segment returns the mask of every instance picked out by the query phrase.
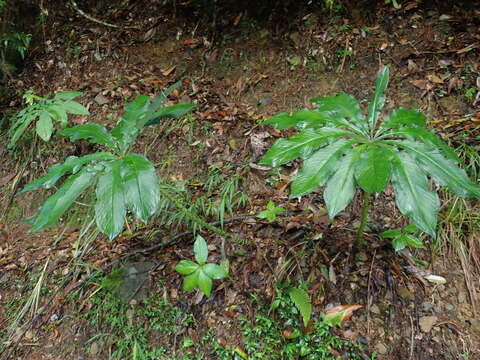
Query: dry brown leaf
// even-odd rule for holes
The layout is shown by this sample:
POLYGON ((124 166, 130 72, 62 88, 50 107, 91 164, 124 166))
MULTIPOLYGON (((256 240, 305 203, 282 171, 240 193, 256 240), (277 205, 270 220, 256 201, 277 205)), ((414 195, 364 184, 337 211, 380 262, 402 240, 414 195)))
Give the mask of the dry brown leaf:
POLYGON ((433 85, 427 80, 410 80, 410 83, 416 87, 423 90, 429 90, 433 88, 433 85))

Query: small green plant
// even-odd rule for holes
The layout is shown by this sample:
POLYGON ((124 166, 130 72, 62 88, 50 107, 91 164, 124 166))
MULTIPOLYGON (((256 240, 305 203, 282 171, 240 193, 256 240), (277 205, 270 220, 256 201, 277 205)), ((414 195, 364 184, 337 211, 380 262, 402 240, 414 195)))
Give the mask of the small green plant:
POLYGON ((368 107, 368 116, 364 116, 356 99, 347 94, 311 99, 316 105, 314 110, 302 109, 291 114, 285 113, 277 114, 265 122, 281 129, 296 126, 301 131, 288 139, 280 139, 270 148, 261 160, 262 164, 276 167, 300 157, 304 160, 303 165, 291 184, 291 198, 299 197, 310 193, 325 185, 324 198, 331 220, 350 203, 358 187, 363 190, 363 209, 357 235, 357 243, 362 243, 371 194, 383 191, 391 180, 395 193, 396 203, 401 213, 409 217, 419 229, 434 237, 436 236, 437 215, 440 203, 437 193, 429 188, 428 175, 439 185, 443 185, 461 197, 480 197, 480 186, 470 181, 465 171, 458 166, 459 159, 453 150, 436 137, 434 133, 425 129, 426 117, 417 110, 398 109, 384 119, 380 117, 385 100, 384 92, 389 81, 389 69, 385 67, 376 80, 376 89, 372 101, 368 107))
POLYGON ((130 149, 145 125, 157 123, 161 117, 178 117, 183 115, 195 106, 191 104, 179 104, 165 107, 166 96, 173 90, 173 86, 152 100, 144 94, 125 106, 125 111, 115 128, 110 131, 100 124, 88 123, 63 130, 61 134, 70 138, 71 141, 85 139, 92 143, 105 146, 109 151, 101 151, 79 157, 70 155, 63 164, 56 164, 50 168, 47 174, 24 187, 21 192, 31 191, 42 187, 51 188, 65 175, 70 174, 56 192, 47 199, 36 216, 31 221, 30 232, 36 231, 56 223, 59 218, 72 204, 83 191, 96 183, 95 217, 98 228, 111 239, 115 238, 123 229, 125 217, 128 209, 137 218, 144 222, 157 210, 160 199, 160 188, 155 168, 143 154, 130 153, 130 149))
POLYGON ((388 238, 392 239, 392 245, 395 251, 399 251, 403 249, 408 246, 419 248, 423 248, 425 247, 420 239, 418 238, 419 230, 414 224, 410 224, 403 229, 391 229, 380 233, 380 237, 388 238))
POLYGON ((6 52, 9 49, 13 50, 19 53, 19 54, 23 60, 25 57, 25 53, 28 48, 30 44, 31 38, 31 34, 20 32, 13 31, 3 36, 0 40, 3 47, 2 51, 6 52))
POLYGON ((277 213, 278 214, 283 212, 286 210, 282 207, 276 207, 274 202, 270 200, 269 201, 267 205, 267 209, 260 212, 257 216, 258 218, 262 219, 266 219, 270 222, 272 222, 276 220, 277 213))
POLYGON ((175 271, 185 276, 183 283, 183 291, 190 291, 198 287, 206 296, 210 296, 214 279, 222 279, 228 277, 228 273, 222 266, 211 263, 206 263, 208 256, 208 250, 207 245, 203 237, 197 235, 194 245, 194 255, 196 262, 188 260, 181 260, 175 267, 175 271))
POLYGON ((307 327, 311 317, 312 311, 312 307, 311 303, 310 298, 306 292, 302 289, 298 287, 291 287, 288 292, 291 299, 299 311, 302 316, 304 327, 307 327))
POLYGON ((36 132, 41 139, 45 141, 49 141, 54 131, 54 122, 58 122, 63 129, 68 125, 68 114, 87 115, 90 113, 84 106, 73 100, 77 97, 84 95, 80 92, 59 92, 52 98, 42 97, 35 95, 32 91, 27 91, 23 97, 27 106, 17 114, 16 118, 9 130, 9 135, 10 139, 8 147, 13 149, 19 139, 30 125, 30 124, 36 120, 35 128, 36 132))

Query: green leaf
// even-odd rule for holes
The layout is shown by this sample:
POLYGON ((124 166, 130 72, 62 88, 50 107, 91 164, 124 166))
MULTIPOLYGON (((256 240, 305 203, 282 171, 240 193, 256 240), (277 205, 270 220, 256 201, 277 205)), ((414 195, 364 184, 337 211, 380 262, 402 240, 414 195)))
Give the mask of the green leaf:
POLYGON ((306 328, 310 320, 312 311, 312 306, 308 294, 303 290, 299 288, 293 287, 289 290, 289 295, 292 300, 302 316, 304 325, 306 328))
POLYGON ((36 131, 42 140, 47 141, 49 140, 53 132, 53 125, 51 115, 46 111, 41 111, 39 114, 39 119, 36 124, 36 131))
POLYGON ((85 124, 76 126, 62 130, 60 134, 64 136, 69 137, 71 141, 77 141, 75 140, 85 139, 92 143, 104 145, 108 146, 110 149, 114 150, 117 148, 115 139, 106 129, 104 126, 98 124, 90 123, 85 124))
POLYGON ((330 219, 332 219, 350 203, 355 193, 355 189, 354 170, 358 155, 358 151, 355 150, 350 152, 341 159, 337 169, 333 176, 328 180, 324 194, 324 198, 328 211, 330 219))
POLYGON ((88 168, 85 168, 76 174, 70 176, 60 187, 57 192, 49 197, 42 206, 39 213, 35 218, 34 223, 28 232, 33 232, 55 224, 59 218, 72 204, 85 189, 92 184, 94 178, 96 177, 97 173, 88 168))
POLYGON ((471 181, 465 171, 457 166, 454 161, 447 159, 436 149, 432 149, 422 144, 413 142, 397 140, 391 142, 410 152, 419 162, 422 168, 439 184, 447 187, 457 195, 461 197, 473 197, 480 198, 480 186, 471 181))
POLYGON ((197 284, 199 288, 206 296, 210 296, 211 294, 212 287, 213 283, 212 280, 204 271, 200 270, 199 272, 198 270, 198 275, 197 284))
POLYGON ((388 230, 383 232, 379 234, 381 237, 388 238, 394 238, 402 234, 401 230, 397 229, 390 229, 388 230))
POLYGON ((368 108, 368 123, 372 132, 375 128, 381 111, 384 105, 385 99, 385 95, 384 93, 389 81, 389 69, 386 65, 382 71, 376 79, 376 86, 374 95, 372 100, 368 108))
POLYGON ((323 186, 334 170, 338 168, 338 162, 340 157, 347 149, 352 147, 356 141, 354 140, 349 140, 341 139, 315 152, 312 156, 305 160, 302 167, 292 182, 290 198, 293 198, 305 195, 323 186))
POLYGON ((355 178, 359 186, 365 191, 369 193, 378 193, 385 189, 389 181, 391 172, 391 164, 390 155, 386 148, 372 145, 362 152, 355 168, 355 178))
POLYGON ((288 128, 297 125, 297 119, 294 118, 287 113, 286 112, 282 112, 271 117, 267 120, 262 123, 262 124, 267 125, 271 125, 275 128, 280 130, 288 128))
POLYGON ((57 100, 68 101, 72 100, 77 97, 81 96, 84 94, 82 92, 72 91, 62 91, 64 92, 59 92, 55 95, 54 99, 57 100))
POLYGON ((194 255, 197 262, 201 265, 205 264, 206 261, 208 257, 208 248, 206 243, 203 237, 199 235, 198 234, 194 243, 194 255))
POLYGON ((202 270, 212 279, 222 279, 228 277, 228 273, 220 266, 216 264, 209 263, 202 266, 202 270))
POLYGON ((158 207, 160 200, 160 193, 157 175, 154 167, 143 155, 137 154, 128 154, 123 159, 122 172, 127 206, 138 219, 146 222, 150 216, 154 214, 158 207))
POLYGON ((170 106, 164 107, 159 111, 154 113, 152 117, 145 124, 145 126, 153 125, 154 124, 158 124, 162 118, 180 118, 197 106, 194 104, 184 103, 180 103, 170 106))
POLYGON ((399 236, 395 237, 392 241, 392 245, 395 250, 395 251, 399 251, 403 249, 408 246, 414 247, 417 248, 423 248, 425 247, 420 239, 410 234, 400 234, 399 236))
POLYGON ((437 215, 440 204, 437 194, 429 189, 428 183, 426 177, 412 156, 404 152, 398 152, 394 158, 392 177, 395 193, 396 203, 401 213, 411 218, 414 223, 423 231, 434 237, 436 236, 436 230, 437 215))
POLYGON ((426 123, 426 119, 425 115, 418 110, 414 109, 409 110, 405 109, 395 109, 389 117, 384 120, 380 126, 380 128, 384 129, 389 128, 398 129, 402 129, 405 127, 416 127, 423 128, 426 123))
POLYGON ((275 221, 276 217, 276 215, 284 211, 285 211, 285 209, 281 207, 276 207, 274 202, 270 200, 269 201, 266 210, 260 212, 257 216, 258 218, 262 219, 266 219, 270 222, 271 222, 275 221))
POLYGON ((66 126, 68 123, 68 117, 66 112, 61 105, 57 104, 50 104, 44 109, 49 112, 54 120, 60 122, 62 126, 66 126))
POLYGON ((71 114, 80 115, 88 115, 90 114, 87 108, 75 101, 66 101, 61 105, 66 112, 71 114))
POLYGON ((14 129, 13 134, 10 139, 8 146, 9 149, 13 148, 18 140, 22 135, 31 123, 33 121, 34 121, 37 116, 37 112, 33 112, 35 113, 28 114, 22 117, 18 117, 14 127, 11 128, 14 129))
POLYGON ((351 135, 351 133, 343 130, 331 128, 322 128, 320 129, 306 129, 295 135, 287 139, 282 138, 275 142, 274 144, 267 152, 261 160, 260 163, 274 167, 279 166, 299 157, 302 158, 307 158, 317 149, 328 142, 330 140, 340 136, 351 135))
POLYGON ((175 266, 174 270, 183 275, 188 275, 193 273, 194 272, 198 269, 199 269, 199 265, 196 263, 192 261, 186 260, 182 260, 175 266))
POLYGON ((104 173, 99 179, 96 191, 95 217, 98 228, 112 240, 122 231, 126 212, 125 200, 123 184, 123 180, 121 176, 121 167, 123 162, 121 159, 113 161, 109 164, 104 173))
POLYGON ((193 290, 198 284, 198 277, 201 272, 201 271, 199 268, 198 270, 191 274, 185 277, 183 283, 183 290, 187 292, 193 290))
POLYGON ((49 169, 47 174, 38 179, 31 183, 25 186, 19 193, 22 193, 27 191, 31 191, 43 186, 45 188, 50 188, 63 176, 68 173, 72 172, 76 169, 80 168, 86 164, 102 161, 111 160, 116 158, 113 154, 106 152, 97 152, 97 153, 86 155, 81 157, 71 156, 67 158, 63 164, 55 164, 49 169))

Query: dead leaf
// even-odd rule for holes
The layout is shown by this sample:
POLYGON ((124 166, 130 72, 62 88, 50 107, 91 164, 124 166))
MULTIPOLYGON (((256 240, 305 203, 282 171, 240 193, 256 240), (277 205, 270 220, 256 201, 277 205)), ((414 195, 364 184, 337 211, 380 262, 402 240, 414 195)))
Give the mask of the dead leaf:
POLYGON ((334 325, 340 325, 347 320, 353 315, 353 312, 363 307, 362 305, 356 304, 347 304, 345 305, 341 305, 335 306, 325 310, 323 317, 323 321, 329 324, 334 325))
POLYGON ((410 80, 410 83, 416 87, 423 90, 430 90, 434 87, 433 86, 428 80, 410 80))
POLYGON ((176 69, 176 65, 173 66, 166 70, 162 72, 163 77, 164 76, 168 76, 176 69))
POLYGON ((9 174, 8 174, 2 178, 0 178, 0 187, 8 183, 14 178, 16 174, 15 173, 11 173, 9 174))
POLYGON ((443 84, 444 82, 444 80, 435 74, 432 74, 428 76, 428 79, 432 82, 438 84, 443 84))

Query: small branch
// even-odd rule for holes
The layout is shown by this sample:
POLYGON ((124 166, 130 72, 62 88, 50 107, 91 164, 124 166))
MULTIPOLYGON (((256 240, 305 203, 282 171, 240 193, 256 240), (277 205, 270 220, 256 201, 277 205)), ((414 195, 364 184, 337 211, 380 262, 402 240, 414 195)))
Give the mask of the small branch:
POLYGON ((97 19, 89 15, 79 8, 75 0, 71 0, 71 4, 74 10, 80 14, 82 16, 93 22, 100 24, 107 27, 119 29, 139 29, 139 27, 135 26, 121 26, 113 24, 108 23, 97 19))

